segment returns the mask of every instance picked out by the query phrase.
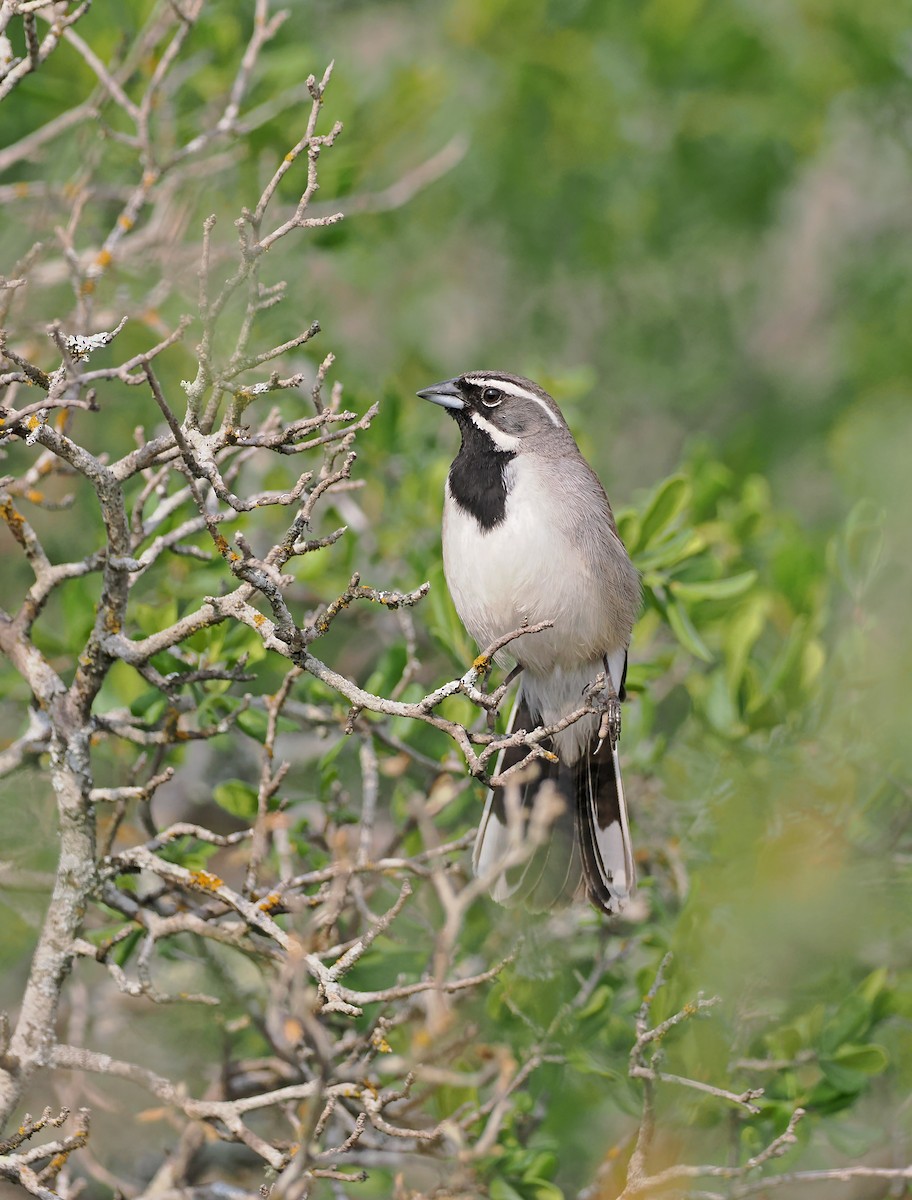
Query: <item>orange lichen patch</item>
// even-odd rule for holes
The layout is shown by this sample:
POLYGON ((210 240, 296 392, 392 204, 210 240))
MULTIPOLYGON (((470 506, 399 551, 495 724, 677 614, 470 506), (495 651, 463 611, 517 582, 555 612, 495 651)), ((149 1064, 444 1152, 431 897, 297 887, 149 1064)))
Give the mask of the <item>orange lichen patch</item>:
POLYGON ((104 247, 98 254, 95 259, 95 265, 102 268, 107 267, 111 263, 113 256, 110 250, 104 247))
POLYGON ((90 295, 94 293, 95 289, 95 282, 90 279, 85 279, 80 286, 80 292, 84 295, 90 295))
POLYGON ((37 429, 41 423, 39 418, 36 414, 32 414, 28 419, 26 423, 29 430, 33 431, 37 429))
POLYGON ((24 528, 25 522, 9 499, 4 499, 0 504, 0 515, 10 530, 17 542, 24 547, 26 543, 24 528))
POLYGON ((472 665, 475 670, 478 671, 486 670, 490 663, 489 657, 483 654, 475 658, 472 665))
POLYGON ((190 879, 192 884, 204 890, 215 891, 223 885, 223 880, 216 875, 204 870, 195 870, 190 872, 190 879))
POLYGON ((145 188, 150 188, 159 179, 159 173, 156 171, 150 170, 145 172, 142 179, 142 183, 145 188))
POLYGON ((305 1034, 305 1029, 303 1024, 299 1018, 292 1016, 287 1016, 283 1022, 283 1033, 289 1044, 295 1045, 301 1041, 305 1034))
POLYGON ((386 1038, 381 1031, 375 1030, 371 1037, 371 1042, 375 1049, 382 1053, 392 1053, 392 1048, 386 1038))
POLYGON ((272 892, 257 902, 257 907, 263 911, 268 912, 279 906, 282 900, 281 896, 278 893, 272 892))
POLYGON ((411 764, 411 758, 406 752, 401 752, 390 756, 381 760, 379 766, 380 773, 386 777, 391 778, 398 778, 405 774, 411 764))
POLYGON ((9 499, 4 499, 0 504, 0 514, 8 524, 22 524, 22 519, 9 499))
POLYGON ((417 1050, 429 1048, 433 1044, 433 1040, 428 1030, 423 1028, 416 1031, 412 1039, 413 1048, 417 1050))
POLYGON ((17 182, 14 186, 14 193, 17 198, 26 198, 30 193, 29 183, 25 182, 17 182))
POLYGON ((133 218, 126 214, 121 213, 117 219, 117 223, 121 229, 128 231, 133 228, 134 222, 133 218))
POLYGON ((296 155, 293 151, 289 151, 284 157, 284 162, 291 163, 295 161, 296 155))
POLYGON ((266 622, 266 618, 260 613, 256 613, 253 618, 253 623, 258 629, 266 622))
POLYGON ((105 631, 110 634, 116 634, 121 632, 122 628, 122 624, 119 616, 112 610, 106 608, 104 619, 104 623, 105 631))
POLYGON ((219 553, 225 558, 229 552, 229 545, 225 538, 220 533, 216 532, 213 535, 214 544, 219 553))
POLYGON ((156 1121, 168 1119, 171 1111, 168 1107, 163 1106, 155 1108, 147 1108, 136 1114, 135 1119, 140 1122, 149 1123, 156 1121))

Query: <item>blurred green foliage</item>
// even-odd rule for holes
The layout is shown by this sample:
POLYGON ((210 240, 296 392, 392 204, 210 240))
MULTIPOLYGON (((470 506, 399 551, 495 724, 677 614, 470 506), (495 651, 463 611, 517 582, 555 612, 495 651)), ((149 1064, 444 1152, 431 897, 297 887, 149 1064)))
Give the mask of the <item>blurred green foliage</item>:
MULTIPOLYGON (((273 268, 290 282, 289 302, 272 312, 268 336, 277 343, 318 315, 354 408, 381 399, 381 414, 358 448, 369 529, 303 561, 298 583, 302 609, 333 596, 356 567, 371 584, 434 585, 418 615, 423 669, 406 700, 470 661, 473 651, 446 596, 439 564, 439 495, 456 434, 445 418, 412 400, 414 388, 477 366, 521 370, 550 387, 609 487, 623 535, 643 575, 646 601, 633 646, 624 739, 647 916, 615 932, 588 915, 541 944, 554 973, 544 988, 522 961, 466 1007, 477 1030, 467 1063, 489 1048, 523 1058, 609 937, 626 946, 583 1008, 560 1019, 548 1042, 568 1065, 544 1064, 517 1102, 486 1168, 492 1200, 551 1200, 574 1193, 613 1154, 625 1161, 641 1095, 625 1075, 635 1013, 665 950, 676 953, 669 983, 656 1000, 657 1020, 703 990, 722 996, 720 1010, 674 1031, 662 1069, 732 1088, 766 1087, 759 1116, 731 1120, 720 1101, 670 1087, 660 1091, 658 1157, 725 1162, 733 1141, 745 1159, 782 1131, 796 1105, 809 1111, 787 1165, 909 1161, 912 1018, 909 735, 912 388, 912 240, 910 236, 912 11, 902 2, 653 0, 637 5, 580 0, 416 0, 411 3, 293 4, 284 35, 264 52, 253 98, 261 103, 336 58, 326 110, 346 131, 323 165, 321 200, 356 214, 273 268), (368 204, 458 136, 468 147, 453 167, 402 205, 368 204)), ((300 107, 257 128, 223 172, 184 196, 176 238, 195 238, 202 215, 218 211, 224 229, 299 135, 300 107)), ((187 137, 202 109, 220 103, 249 23, 248 7, 214 2, 195 33, 173 137, 187 137)), ((405 655, 392 622, 353 610, 320 648, 322 656, 382 693, 400 677, 405 655)), ((67 47, 0 110, 0 142, 10 144, 92 88, 84 62, 67 47)), ((221 568, 184 563, 147 584, 134 632, 148 632, 224 582, 221 568)), ((69 582, 37 628, 42 651, 62 659, 84 640, 94 602, 92 579, 69 582)), ((355 776, 349 743, 333 739, 317 770, 291 779, 303 799, 334 805, 339 824, 358 815, 344 792, 355 776)), ((195 258, 181 257, 152 314, 132 320, 122 338, 137 352, 195 302, 195 258)), ((116 453, 155 412, 122 392, 103 396, 105 426, 80 415, 78 433, 116 453)), ((0 272, 62 217, 60 205, 10 201, 0 235, 0 272)), ((63 140, 52 164, 27 161, 1 182, 75 182, 98 149, 84 133, 63 140)), ((432 911, 414 916, 414 945, 378 940, 355 985, 420 968, 432 911)), ((221 626, 200 636, 199 654, 247 659, 265 692, 279 677, 250 631, 221 626)), ((518 915, 478 903, 464 932, 465 952, 492 958, 515 942, 518 915)), ((77 490, 74 514, 36 514, 50 554, 97 536, 97 517, 77 490)), ((98 315, 127 311, 159 281, 136 262, 103 281, 98 315)), ((213 800, 233 819, 248 817, 256 796, 230 745, 213 800)), ((101 704, 124 704, 154 725, 162 702, 126 669, 111 674, 101 704)), ((93 46, 104 58, 149 3, 94 6, 93 46)), ((9 853, 25 866, 47 866, 47 851, 23 833, 16 795, 0 790, 9 853)), ((4 907, 4 967, 20 960, 28 939, 19 899, 4 907)), ((34 296, 23 297, 15 337, 27 353, 49 317, 34 296)), ((199 722, 214 722, 238 701, 235 688, 199 686, 199 722)), ((463 793, 440 817, 441 835, 461 833, 477 816, 478 794, 463 793)), ((26 699, 16 678, 0 667, 4 728, 13 737, 26 699)), ((82 217, 82 249, 95 246, 118 209, 100 199, 82 217)), ((398 724, 394 733, 439 761, 450 749, 435 730, 398 724)), ((383 804, 407 823, 413 777, 384 777, 383 804)), ((161 365, 169 389, 192 371, 192 336, 161 365)), ((303 814, 294 845, 308 867, 327 861, 303 814)), ((13 605, 23 565, 4 542, 3 605, 13 605)), ((131 155, 105 157, 106 184, 130 183, 131 155)), ((251 710, 238 724, 251 739, 263 738, 262 714, 251 710)), ((321 685, 301 681, 298 699, 327 700, 321 685)), ((439 1090, 441 1117, 468 1097, 439 1090)), ((203 860, 190 844, 173 849, 187 865, 203 860)), ((359 1194, 389 1194, 379 1173, 359 1194)))

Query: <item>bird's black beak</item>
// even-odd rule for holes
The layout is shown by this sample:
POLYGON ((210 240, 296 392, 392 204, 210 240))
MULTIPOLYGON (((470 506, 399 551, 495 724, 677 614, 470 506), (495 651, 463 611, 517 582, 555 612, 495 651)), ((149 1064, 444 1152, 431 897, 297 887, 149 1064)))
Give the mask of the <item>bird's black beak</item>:
POLYGON ((450 410, 459 410, 465 408, 465 400, 458 386, 458 380, 452 379, 434 385, 417 392, 418 396, 450 410))

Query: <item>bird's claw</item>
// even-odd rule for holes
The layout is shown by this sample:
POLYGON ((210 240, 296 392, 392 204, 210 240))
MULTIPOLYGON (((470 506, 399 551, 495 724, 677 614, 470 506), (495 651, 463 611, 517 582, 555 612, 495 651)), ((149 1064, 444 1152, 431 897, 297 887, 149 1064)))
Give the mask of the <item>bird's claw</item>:
POLYGON ((612 748, 616 747, 621 733, 621 704, 615 695, 607 698, 601 718, 598 737, 600 742, 608 738, 612 748))

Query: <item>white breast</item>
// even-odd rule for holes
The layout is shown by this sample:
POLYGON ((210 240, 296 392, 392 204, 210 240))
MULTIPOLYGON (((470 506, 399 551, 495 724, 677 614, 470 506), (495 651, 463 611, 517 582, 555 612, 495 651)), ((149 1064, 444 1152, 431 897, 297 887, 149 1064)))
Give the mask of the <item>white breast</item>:
POLYGON ((559 666, 573 672, 619 648, 616 617, 593 568, 583 557, 584 540, 569 535, 565 517, 548 488, 549 480, 526 458, 520 455, 507 466, 508 493, 506 518, 488 531, 454 501, 447 485, 443 525, 443 558, 448 586, 460 619, 481 648, 523 625, 552 619, 555 628, 516 641, 500 659, 520 661, 531 673, 549 673, 559 666))

